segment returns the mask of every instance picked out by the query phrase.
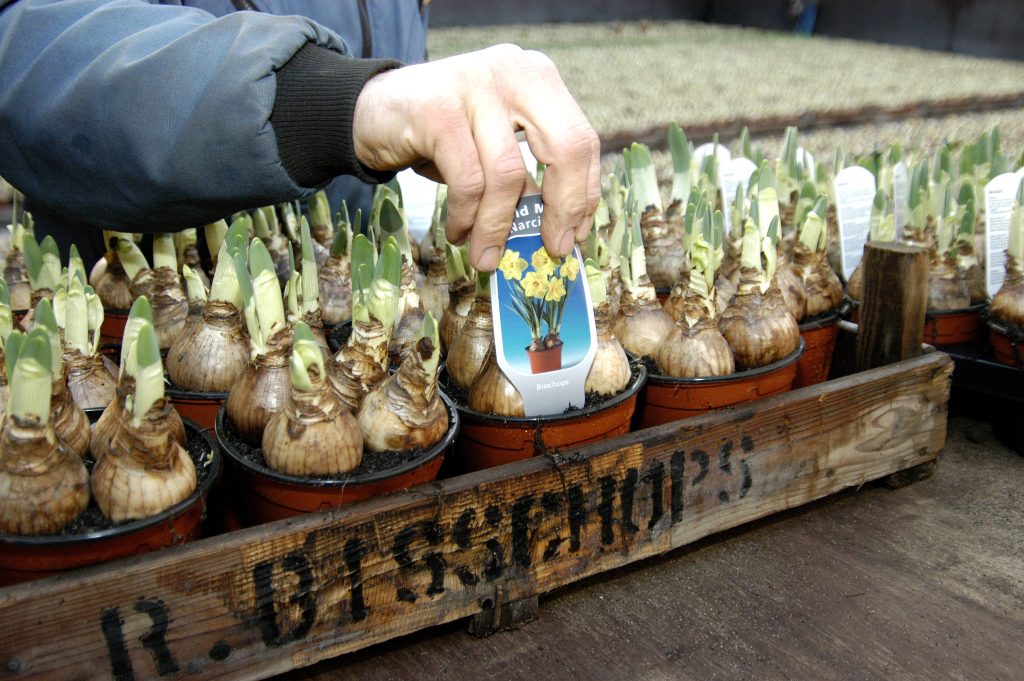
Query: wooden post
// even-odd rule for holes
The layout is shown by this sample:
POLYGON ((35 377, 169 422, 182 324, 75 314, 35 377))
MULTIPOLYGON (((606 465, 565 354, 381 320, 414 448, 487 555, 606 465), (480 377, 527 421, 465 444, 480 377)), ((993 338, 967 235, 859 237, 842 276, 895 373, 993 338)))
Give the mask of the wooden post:
MULTIPOLYGON (((929 263, 927 251, 920 247, 897 243, 871 241, 866 244, 862 266, 864 275, 864 291, 859 320, 856 360, 858 372, 921 355, 928 291, 929 263)), ((891 489, 900 488, 931 476, 937 463, 933 460, 884 477, 881 482, 891 489)))
POLYGON ((856 357, 858 372, 921 355, 927 300, 929 265, 927 253, 923 248, 897 243, 872 242, 866 243, 862 266, 864 275, 864 290, 859 317, 859 328, 856 357))

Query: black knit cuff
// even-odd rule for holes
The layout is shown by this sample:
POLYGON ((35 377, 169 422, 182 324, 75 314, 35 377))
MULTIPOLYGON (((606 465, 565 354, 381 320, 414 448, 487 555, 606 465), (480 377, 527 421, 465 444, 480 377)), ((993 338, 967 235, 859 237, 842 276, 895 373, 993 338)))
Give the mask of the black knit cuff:
POLYGON ((302 187, 320 187, 338 175, 347 174, 369 183, 383 183, 394 177, 394 172, 373 170, 363 165, 355 155, 352 130, 356 99, 367 81, 380 72, 401 66, 399 62, 392 60, 365 60, 343 55, 308 42, 277 72, 276 98, 270 121, 276 136, 281 161, 292 180, 302 187))

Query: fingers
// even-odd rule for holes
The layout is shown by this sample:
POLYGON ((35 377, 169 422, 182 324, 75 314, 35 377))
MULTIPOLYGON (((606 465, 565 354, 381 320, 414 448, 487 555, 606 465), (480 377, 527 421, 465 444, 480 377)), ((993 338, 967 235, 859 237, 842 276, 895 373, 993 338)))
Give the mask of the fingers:
POLYGON ((535 156, 546 165, 542 190, 545 207, 542 235, 547 249, 559 255, 568 254, 575 241, 584 239, 590 228, 600 195, 600 139, 566 88, 552 62, 540 53, 526 52, 523 57, 533 64, 533 68, 518 69, 514 77, 520 82, 510 83, 514 100, 510 108, 517 123, 525 129, 527 140, 535 156))
POLYGON ((496 267, 507 238, 517 202, 522 194, 527 175, 525 164, 504 103, 491 92, 483 91, 476 96, 469 107, 469 118, 484 177, 483 191, 477 209, 470 242, 470 261, 478 270, 493 271, 496 267))
POLYGON ((545 206, 542 234, 546 248, 562 256, 587 235, 600 197, 599 138, 567 90, 552 62, 546 56, 511 46, 499 46, 475 53, 388 72, 370 80, 360 96, 353 125, 357 156, 372 168, 395 168, 413 165, 423 174, 440 176, 449 186, 447 237, 458 244, 472 231, 470 258, 476 268, 491 271, 496 267, 527 173, 514 134, 522 129, 536 158, 546 165, 542 194, 545 206))

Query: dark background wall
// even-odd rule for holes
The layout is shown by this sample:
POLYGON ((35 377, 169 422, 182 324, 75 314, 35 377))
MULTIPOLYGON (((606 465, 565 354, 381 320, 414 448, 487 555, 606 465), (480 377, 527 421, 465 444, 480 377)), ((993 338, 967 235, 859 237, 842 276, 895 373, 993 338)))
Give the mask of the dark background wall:
MULTIPOLYGON (((896 44, 982 56, 1024 60, 1024 0, 820 0, 814 29, 816 34, 896 44)), ((791 11, 791 0, 561 0, 519 0, 515 2, 484 2, 480 0, 434 0, 431 4, 431 25, 436 26, 465 26, 510 23, 534 23, 676 19, 748 26, 776 30, 793 30, 796 20, 791 11)))

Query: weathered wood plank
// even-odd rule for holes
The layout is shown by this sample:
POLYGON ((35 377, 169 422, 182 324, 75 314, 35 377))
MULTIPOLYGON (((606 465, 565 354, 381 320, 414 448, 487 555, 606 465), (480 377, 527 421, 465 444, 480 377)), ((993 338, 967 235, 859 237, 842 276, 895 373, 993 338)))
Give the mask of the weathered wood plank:
POLYGON ((935 458, 944 444, 951 361, 942 353, 931 354, 724 411, 630 434, 571 452, 463 476, 361 504, 228 534, 176 549, 0 591, 0 678, 260 678, 520 599, 687 544, 705 536, 935 458))

